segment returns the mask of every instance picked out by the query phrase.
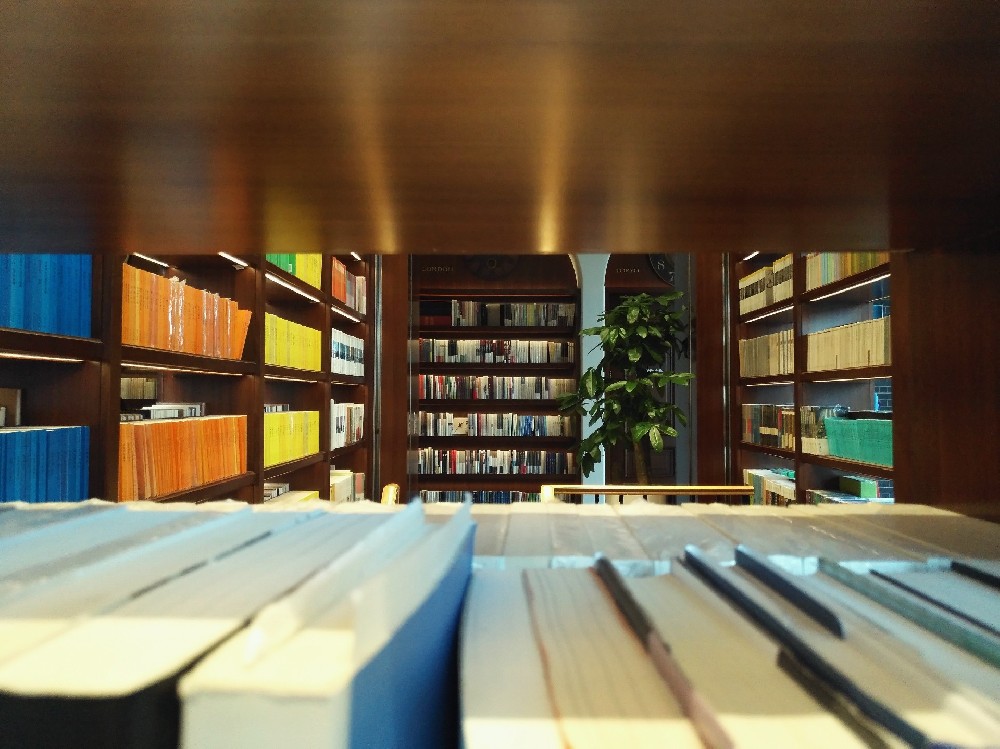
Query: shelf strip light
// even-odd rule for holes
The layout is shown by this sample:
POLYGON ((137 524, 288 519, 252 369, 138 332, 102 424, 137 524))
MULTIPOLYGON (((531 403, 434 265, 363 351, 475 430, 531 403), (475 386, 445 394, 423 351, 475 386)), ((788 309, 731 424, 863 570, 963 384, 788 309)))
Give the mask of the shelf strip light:
POLYGON ((743 262, 747 261, 755 257, 760 254, 759 251, 754 251, 742 259, 743 262))
POLYGON ((361 257, 357 252, 351 251, 350 254, 353 259, 357 261, 361 261, 361 257))
POLYGON ((139 370, 151 370, 164 371, 176 373, 185 373, 205 375, 238 377, 243 375, 238 373, 196 369, 189 368, 126 362, 122 362, 121 367, 125 368, 139 370))
POLYGON ((847 377, 824 379, 808 380, 805 382, 819 383, 842 382, 848 382, 874 380, 891 379, 891 375, 887 374, 885 375, 854 377, 847 377))
POLYGON ((758 321, 764 319, 773 315, 779 314, 793 309, 792 305, 789 305, 748 320, 744 321, 746 323, 750 323, 758 321))
POLYGON ((265 379, 276 380, 288 381, 302 383, 312 384, 316 382, 315 380, 298 378, 287 376, 265 374, 265 379))
POLYGON ((133 256, 161 266, 165 268, 170 268, 169 264, 163 261, 153 258, 149 256, 138 253, 132 253, 133 256))
POLYGON ((843 289, 822 296, 816 297, 808 301, 814 302, 829 298, 864 286, 866 285, 875 283, 887 278, 891 275, 887 273, 876 278, 861 282, 843 289))
POLYGON ((227 260, 236 264, 242 268, 248 267, 248 263, 234 256, 224 252, 218 252, 217 254, 227 260))
POLYGON ((356 323, 360 323, 361 322, 360 318, 354 316, 338 308, 331 305, 331 310, 350 320, 356 323))
POLYGON ((313 302, 320 303, 319 299, 308 294, 287 282, 267 271, 265 275, 267 279, 274 282, 299 295, 313 302))
POLYGON ((757 383, 748 383, 744 386, 749 387, 763 387, 791 385, 795 383, 792 381, 775 381, 777 382, 757 383))
POLYGON ((0 352, 0 358, 27 360, 50 361, 55 362, 78 363, 82 363, 84 359, 77 358, 43 355, 25 354, 14 352, 0 352))

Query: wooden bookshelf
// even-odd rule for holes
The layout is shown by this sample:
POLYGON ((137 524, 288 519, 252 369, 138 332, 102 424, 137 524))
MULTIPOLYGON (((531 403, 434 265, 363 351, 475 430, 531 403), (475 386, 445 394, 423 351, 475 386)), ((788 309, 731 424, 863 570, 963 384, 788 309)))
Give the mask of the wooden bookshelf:
POLYGON ((244 253, 228 258, 217 255, 158 255, 149 260, 139 256, 92 255, 91 259, 91 336, 80 337, 0 327, 0 387, 21 389, 24 426, 82 425, 90 428, 88 496, 112 499, 119 497, 119 462, 120 420, 123 409, 135 410, 158 401, 204 403, 206 416, 228 415, 246 419, 246 469, 233 475, 148 499, 166 502, 198 502, 227 497, 255 503, 263 500, 263 483, 277 477, 295 489, 318 489, 321 497, 329 497, 329 465, 366 473, 366 497, 372 495, 371 357, 370 346, 365 346, 363 373, 348 375, 334 372, 331 363, 331 330, 342 330, 369 343, 369 305, 375 294, 368 260, 318 255, 319 287, 268 261, 265 253, 244 253), (165 280, 175 278, 189 288, 231 300, 251 315, 241 357, 215 356, 136 341, 123 343, 123 264, 165 280), (315 454, 264 468, 263 410, 266 403, 287 403, 293 409, 319 413, 319 450, 315 454), (315 371, 266 363, 265 312, 317 330, 319 352, 315 371), (363 440, 331 450, 330 398, 364 404, 363 440), (364 277, 368 295, 353 305, 336 294, 333 266, 339 259, 352 276, 364 277), (156 398, 119 398, 123 379, 144 378, 154 381, 156 398))
MULTIPOLYGON (((414 269, 415 326, 412 331, 411 381, 415 390, 410 401, 417 405, 410 423, 416 422, 420 412, 461 416, 478 413, 511 414, 518 416, 559 416, 555 397, 505 399, 488 397, 436 398, 419 392, 420 379, 428 375, 442 378, 533 377, 575 381, 579 378, 579 290, 569 256, 437 257, 419 258, 414 269), (572 361, 553 361, 537 352, 541 342, 573 346, 572 361), (433 361, 433 354, 421 353, 420 342, 429 340, 453 342, 449 361, 433 361), (572 311, 572 322, 564 322, 557 316, 555 304, 572 311), (473 342, 457 353, 458 342, 473 342), (530 325, 521 315, 536 315, 530 325), (523 354, 529 346, 535 347, 533 356, 523 354), (453 305, 458 305, 453 318, 453 305)), ((550 474, 492 473, 423 474, 418 471, 409 474, 407 497, 421 496, 420 492, 474 492, 474 500, 480 500, 486 492, 514 492, 539 493, 542 483, 580 480, 578 467, 568 473, 550 474)), ((549 451, 571 455, 575 467, 575 448, 579 440, 579 418, 573 417, 569 423, 570 434, 543 436, 520 436, 456 434, 448 436, 420 434, 416 425, 411 428, 410 448, 414 455, 427 448, 437 451, 549 451)))
POLYGON ((874 411, 875 389, 890 391, 894 369, 889 356, 885 362, 860 361, 861 354, 846 349, 836 355, 860 357, 858 361, 848 358, 848 366, 823 367, 810 360, 808 336, 855 323, 865 323, 886 313, 891 324, 889 293, 893 255, 874 258, 864 264, 871 267, 851 268, 861 254, 808 259, 806 253, 791 254, 791 275, 783 274, 784 286, 773 285, 774 272, 765 284, 763 274, 778 262, 778 270, 789 263, 779 261, 780 255, 759 255, 748 258, 730 257, 730 308, 733 312, 730 372, 734 373, 730 428, 734 478, 744 480, 744 469, 779 469, 795 471, 795 501, 804 502, 809 489, 837 490, 840 475, 859 475, 884 481, 893 477, 893 467, 841 456, 815 454, 803 450, 802 406, 842 406, 852 411, 874 411), (771 420, 768 427, 793 436, 795 448, 758 444, 744 434, 744 404, 755 404, 773 420, 779 411, 783 417, 780 428, 771 420), (761 340, 764 356, 749 373, 741 368, 740 341, 761 340), (759 296, 742 303, 756 308, 741 310, 741 287, 751 279, 758 279, 759 296), (807 289, 807 276, 815 276, 821 260, 826 263, 823 280, 813 280, 814 287, 807 289))

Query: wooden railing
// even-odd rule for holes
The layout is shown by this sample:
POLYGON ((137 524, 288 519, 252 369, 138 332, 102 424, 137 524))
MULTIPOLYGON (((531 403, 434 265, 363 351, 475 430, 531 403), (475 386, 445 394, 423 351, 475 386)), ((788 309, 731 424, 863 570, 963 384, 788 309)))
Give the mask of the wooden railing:
POLYGON ((541 502, 556 502, 558 496, 577 495, 595 495, 595 499, 600 496, 617 496, 620 504, 622 496, 651 495, 673 497, 685 496, 696 497, 712 497, 731 504, 735 498, 740 503, 749 503, 749 498, 754 494, 754 488, 749 485, 636 485, 622 484, 600 485, 565 484, 542 484, 541 489, 541 502))

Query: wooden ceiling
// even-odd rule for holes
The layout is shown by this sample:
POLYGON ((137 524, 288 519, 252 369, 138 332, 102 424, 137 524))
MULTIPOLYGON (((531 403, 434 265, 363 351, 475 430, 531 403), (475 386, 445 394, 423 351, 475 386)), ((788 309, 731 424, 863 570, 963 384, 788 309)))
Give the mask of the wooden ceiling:
POLYGON ((617 252, 895 248, 941 246, 993 231, 1000 221, 1000 3, 898 0, 749 2, 709 0, 100 0, 0 0, 0 249, 191 252, 255 250, 406 253, 617 252))

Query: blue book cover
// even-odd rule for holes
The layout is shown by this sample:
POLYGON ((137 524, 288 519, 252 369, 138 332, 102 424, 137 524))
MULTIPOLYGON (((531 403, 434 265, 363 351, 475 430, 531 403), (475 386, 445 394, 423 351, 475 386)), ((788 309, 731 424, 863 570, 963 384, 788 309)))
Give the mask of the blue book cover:
POLYGON ((77 464, 77 469, 74 474, 77 478, 77 483, 76 490, 72 498, 76 500, 80 500, 87 499, 89 494, 89 426, 81 426, 75 428, 78 433, 78 449, 76 455, 77 464))
POLYGON ((10 489, 12 456, 9 448, 12 433, 4 429, 0 429, 0 503, 10 501, 11 495, 10 489))
POLYGON ((9 291, 10 297, 9 301, 10 307, 9 323, 11 328, 23 329, 25 322, 25 278, 27 257, 23 254, 17 253, 9 256, 9 291))
POLYGON ((10 283, 11 275, 10 260, 11 256, 4 253, 0 253, 0 327, 11 327, 10 322, 10 300, 11 296, 10 283))
POLYGON ((67 429, 57 428, 45 431, 46 442, 45 447, 48 458, 48 469, 45 475, 45 482, 44 501, 55 501, 62 498, 61 485, 69 457, 65 437, 71 431, 67 429))
POLYGON ((77 256, 78 277, 77 296, 77 307, 78 313, 75 320, 74 334, 84 337, 91 337, 92 303, 92 259, 90 255, 83 254, 77 256))

